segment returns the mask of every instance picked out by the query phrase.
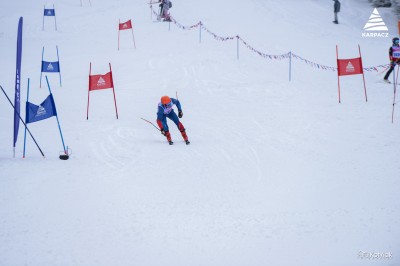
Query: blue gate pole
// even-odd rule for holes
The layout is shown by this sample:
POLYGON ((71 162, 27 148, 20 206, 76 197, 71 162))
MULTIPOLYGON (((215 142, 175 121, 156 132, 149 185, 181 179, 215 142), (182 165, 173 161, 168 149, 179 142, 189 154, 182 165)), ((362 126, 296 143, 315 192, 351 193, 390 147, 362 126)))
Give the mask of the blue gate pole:
POLYGON ((291 77, 292 65, 292 53, 290 50, 289 55, 289 81, 291 81, 291 77))
POLYGON ((44 51, 44 47, 43 45, 42 54, 42 58, 41 67, 40 82, 40 89, 41 87, 42 75, 43 71, 42 73, 43 69, 43 63, 44 51))
MULTIPOLYGON (((61 129, 58 117, 58 113, 56 116, 56 121, 57 119, 58 126, 60 133, 61 138, 63 146, 64 152, 67 156, 68 152, 65 147, 64 141, 61 129)), ((49 93, 52 94, 51 91, 47 76, 46 74, 45 78, 46 76, 47 86, 48 84, 49 93)), ((54 98, 53 99, 54 101, 54 98)))
POLYGON ((60 83, 60 87, 62 87, 61 74, 60 61, 59 57, 58 46, 56 46, 57 53, 58 63, 59 71, 60 83))
POLYGON ((57 28, 56 17, 54 3, 53 6, 54 18, 55 24, 55 28, 57 32, 57 28))
POLYGON ((43 18, 42 31, 44 31, 44 23, 45 15, 44 14, 45 10, 45 6, 44 5, 43 18))
MULTIPOLYGON (((27 127, 25 127, 24 140, 23 156, 23 158, 25 158, 26 144, 26 135, 27 127)), ((27 104, 29 100, 29 93, 30 83, 30 79, 28 78, 27 96, 27 104)), ((27 109, 26 111, 26 115, 28 113, 27 109)), ((25 121, 27 120, 25 117, 25 121)))

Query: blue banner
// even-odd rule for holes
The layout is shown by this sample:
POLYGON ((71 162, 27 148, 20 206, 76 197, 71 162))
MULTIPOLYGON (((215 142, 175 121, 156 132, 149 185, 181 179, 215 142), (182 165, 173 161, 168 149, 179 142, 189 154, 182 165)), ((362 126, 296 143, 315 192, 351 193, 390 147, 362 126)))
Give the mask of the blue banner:
POLYGON ((60 72, 60 68, 58 60, 57 62, 50 62, 42 61, 42 67, 41 71, 44 72, 60 72))
POLYGON ((55 16, 55 9, 44 9, 44 16, 55 16))
POLYGON ((52 94, 51 94, 38 106, 29 102, 26 102, 26 123, 30 123, 35 122, 49 118, 53 116, 57 116, 57 114, 54 100, 52 94))
POLYGON ((22 37, 23 21, 23 17, 20 17, 18 26, 17 41, 16 65, 15 93, 14 104, 15 107, 14 112, 14 130, 13 147, 15 148, 18 136, 19 124, 20 102, 20 89, 21 71, 22 49, 22 37))

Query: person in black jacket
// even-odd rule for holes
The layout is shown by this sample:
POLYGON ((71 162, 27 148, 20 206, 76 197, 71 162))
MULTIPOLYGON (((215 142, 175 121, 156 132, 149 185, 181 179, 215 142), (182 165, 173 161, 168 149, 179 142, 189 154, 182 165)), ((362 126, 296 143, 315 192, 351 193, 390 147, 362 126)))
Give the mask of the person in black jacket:
POLYGON ((389 69, 385 75, 384 78, 384 82, 389 83, 391 83, 388 79, 390 75, 394 69, 396 65, 400 64, 400 50, 399 39, 398 37, 394 37, 392 40, 392 45, 389 49, 390 68, 389 69))
POLYGON ((338 24, 338 17, 337 13, 341 11, 340 10, 341 5, 339 1, 337 0, 333 0, 334 2, 334 19, 333 23, 338 24))

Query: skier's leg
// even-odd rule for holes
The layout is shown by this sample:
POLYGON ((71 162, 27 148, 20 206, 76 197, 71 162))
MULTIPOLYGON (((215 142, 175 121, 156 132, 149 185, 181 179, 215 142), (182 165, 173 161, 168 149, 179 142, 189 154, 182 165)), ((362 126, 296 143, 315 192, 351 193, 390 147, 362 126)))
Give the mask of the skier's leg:
POLYGON ((165 135, 169 143, 170 142, 172 141, 172 139, 169 131, 166 131, 166 135, 165 135))
POLYGON ((179 121, 178 127, 184 140, 187 141, 188 141, 188 137, 186 133, 185 129, 182 123, 180 122, 179 121))
POLYGON ((389 69, 384 77, 384 80, 388 80, 389 77, 391 73, 394 69, 394 66, 391 66, 390 69, 389 69))
MULTIPOLYGON (((162 125, 162 129, 167 132, 168 130, 169 132, 169 128, 167 122, 166 117, 163 117, 161 121, 162 125)), ((160 124, 159 126, 161 127, 160 124)))
POLYGON ((164 18, 166 21, 170 21, 169 8, 167 7, 165 8, 164 9, 164 18))
POLYGON ((159 16, 160 20, 163 16, 163 4, 160 5, 160 10, 158 18, 159 16))
POLYGON ((172 111, 168 116, 176 125, 181 133, 182 136, 185 141, 189 140, 188 139, 187 134, 186 135, 185 129, 182 123, 180 122, 178 117, 174 111, 172 111))
POLYGON ((332 21, 333 23, 338 24, 338 19, 337 12, 334 12, 334 21, 332 21))
POLYGON ((171 136, 169 130, 169 128, 165 117, 162 121, 163 129, 165 132, 165 137, 167 138, 168 142, 171 142, 171 136))

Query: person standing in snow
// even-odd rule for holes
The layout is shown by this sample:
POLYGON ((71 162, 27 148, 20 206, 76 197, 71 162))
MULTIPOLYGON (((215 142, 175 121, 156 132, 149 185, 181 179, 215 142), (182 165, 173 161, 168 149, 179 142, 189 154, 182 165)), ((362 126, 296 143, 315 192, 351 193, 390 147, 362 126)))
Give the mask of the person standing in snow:
POLYGON ((163 21, 171 21, 170 19, 169 10, 172 6, 172 4, 170 0, 161 0, 160 3, 160 7, 161 7, 160 11, 160 15, 159 16, 165 20, 163 21))
POLYGON ((400 64, 400 52, 399 39, 400 38, 396 37, 392 39, 392 45, 389 49, 390 67, 384 77, 384 81, 387 83, 391 83, 390 82, 388 79, 390 75, 394 69, 396 65, 396 64, 400 64))
POLYGON ((339 1, 337 0, 333 0, 334 2, 334 19, 333 23, 338 24, 338 14, 336 13, 340 12, 340 9, 341 5, 339 1))
POLYGON ((161 132, 167 139, 170 145, 173 144, 166 119, 167 117, 173 121, 176 125, 181 133, 181 134, 187 145, 191 144, 190 143, 184 127, 182 123, 179 120, 179 118, 182 118, 183 114, 180 102, 177 99, 171 98, 168 96, 162 96, 161 101, 158 105, 157 119, 157 123, 159 127, 161 132), (175 112, 173 108, 175 104, 178 110, 178 116, 175 112))

